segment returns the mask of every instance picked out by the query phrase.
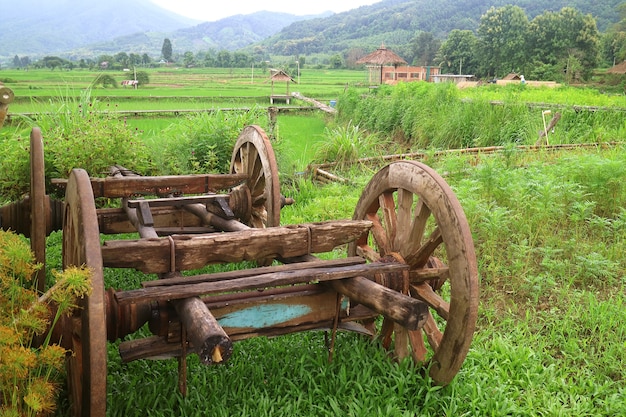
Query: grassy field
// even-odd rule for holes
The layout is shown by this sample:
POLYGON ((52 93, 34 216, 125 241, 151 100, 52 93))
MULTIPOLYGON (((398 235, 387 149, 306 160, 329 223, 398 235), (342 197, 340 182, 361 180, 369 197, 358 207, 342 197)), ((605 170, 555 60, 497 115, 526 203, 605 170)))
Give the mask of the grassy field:
MULTIPOLYGON (((227 365, 207 368, 190 359, 188 398, 183 398, 176 392, 177 366, 175 361, 139 361, 122 365, 114 343, 109 346, 108 411, 110 416, 164 416, 195 415, 218 416, 275 416, 292 415, 315 416, 486 416, 617 416, 626 413, 624 366, 626 359, 626 238, 626 149, 620 148, 570 153, 517 153, 431 159, 427 162, 444 174, 460 199, 470 223, 478 256, 481 287, 478 327, 468 356, 456 379, 447 387, 436 386, 409 362, 394 364, 377 344, 359 335, 339 333, 334 360, 328 364, 323 332, 310 332, 271 339, 257 338, 236 344, 233 356, 227 365)), ((362 189, 377 167, 363 166, 339 173, 354 180, 350 185, 332 184, 320 187, 303 178, 282 189, 297 200, 297 204, 282 210, 282 224, 349 218, 362 189)), ((109 270, 106 283, 117 288, 137 288, 142 275, 109 270)), ((54 233, 48 244, 58 248, 60 236, 54 233)), ((58 252, 50 252, 51 263, 59 260, 58 252)), ((340 250, 331 256, 345 256, 340 250)))
MULTIPOLYGON (((376 343, 352 333, 339 333, 333 361, 328 364, 323 332, 302 333, 272 339, 258 338, 236 344, 233 356, 226 365, 209 368, 199 365, 196 358, 189 358, 189 395, 184 399, 177 391, 177 361, 138 361, 123 365, 117 351, 118 342, 108 345, 108 377, 107 406, 109 416, 374 416, 626 416, 626 257, 626 147, 619 145, 571 152, 519 152, 513 145, 496 154, 431 156, 425 161, 445 176, 459 198, 468 218, 476 247, 481 285, 478 326, 468 357, 454 381, 446 387, 434 386, 424 373, 409 362, 394 363, 376 343)), ((278 117, 275 142, 282 176, 282 192, 298 202, 282 210, 282 225, 350 218, 362 189, 381 165, 357 165, 333 172, 351 180, 348 184, 320 185, 300 174, 320 152, 337 126, 337 120, 320 115, 282 114, 278 117)), ((222 94, 229 97, 244 89, 246 96, 267 95, 268 84, 251 85, 250 73, 187 71, 162 71, 151 74, 160 86, 136 91, 138 108, 149 102, 149 95, 197 95, 209 97, 223 86, 222 94), (208 81, 202 86, 188 80, 197 72, 208 81)), ((623 97, 576 89, 536 90, 495 89, 491 87, 463 93, 478 100, 502 100, 624 107, 623 97)), ((77 91, 87 86, 96 74, 77 71, 52 74, 58 78, 49 82, 46 74, 1 71, 0 79, 13 78, 16 82, 7 84, 18 94, 56 97, 59 88, 77 91), (76 76, 69 89, 63 83, 76 76)), ((359 84, 363 73, 306 70, 301 75, 303 93, 316 97, 335 97, 341 95, 346 84, 359 84)), ((153 152, 161 152, 169 140, 167 133, 186 118, 126 120, 153 152)), ((139 287, 143 275, 109 268, 106 272, 106 285, 122 289, 139 287)), ((48 240, 48 265, 60 269, 61 234, 56 232, 48 240)), ((93 95, 119 95, 120 99, 107 102, 121 106, 128 89, 93 89, 93 95)), ((67 401, 62 399, 58 415, 67 416, 67 401)), ((10 110, 25 109, 32 104, 12 104, 10 110)), ((326 256, 345 257, 343 248, 326 256)), ((4 126, 2 135, 17 128, 4 126)), ((148 334, 145 328, 132 338, 148 334)))

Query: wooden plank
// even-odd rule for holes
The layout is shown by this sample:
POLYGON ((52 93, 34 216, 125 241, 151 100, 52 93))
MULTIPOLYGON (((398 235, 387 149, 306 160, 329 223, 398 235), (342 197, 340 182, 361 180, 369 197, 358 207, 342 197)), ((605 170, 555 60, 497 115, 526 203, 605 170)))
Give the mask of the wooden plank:
MULTIPOLYGON (((95 198, 99 197, 116 198, 121 198, 139 195, 163 195, 171 193, 192 194, 199 194, 215 192, 234 187, 247 179, 246 174, 203 174, 199 175, 163 176, 152 177, 148 176, 136 176, 97 178, 90 178, 95 198)), ((64 179, 53 179, 51 184, 61 187, 65 187, 68 181, 64 179)))
POLYGON ((229 199, 229 194, 209 194, 211 195, 190 196, 182 197, 162 198, 146 199, 136 200, 130 199, 127 203, 129 208, 135 208, 139 207, 143 204, 147 204, 151 207, 181 207, 190 204, 206 204, 221 199, 229 199))
POLYGON ((271 266, 209 274, 205 274, 188 277, 176 278, 167 278, 151 281, 142 282, 142 287, 146 288, 150 287, 200 283, 201 282, 212 282, 242 278, 280 272, 319 268, 329 268, 362 264, 366 263, 364 259, 360 257, 350 257, 346 258, 333 260, 319 260, 308 262, 304 262, 286 265, 271 266))
MULTIPOLYGON (((154 207, 151 211, 155 229, 168 228, 179 228, 179 234, 187 233, 185 227, 194 228, 202 226, 202 221, 198 217, 187 211, 180 208, 162 207, 154 207)), ((136 233, 137 229, 129 220, 127 215, 123 209, 108 208, 106 209, 98 209, 97 214, 100 233, 105 234, 115 234, 136 233)))
POLYGON ((201 268, 209 264, 247 261, 255 261, 259 259, 279 257, 288 258, 314 253, 328 252, 340 245, 348 243, 365 233, 371 226, 371 221, 362 221, 345 220, 261 229, 251 229, 227 233, 193 236, 173 236, 175 265, 170 265, 171 253, 171 240, 167 238, 107 241, 102 247, 103 262, 105 267, 134 268, 146 273, 166 273, 174 270, 181 271, 201 268))
POLYGON ((314 268, 295 271, 287 271, 215 282, 203 282, 195 284, 169 286, 165 287, 152 287, 118 292, 114 295, 120 304, 137 303, 148 301, 165 301, 185 298, 194 296, 216 294, 228 292, 270 288, 285 285, 291 285, 322 282, 361 276, 373 277, 374 274, 400 272, 408 269, 408 265, 398 264, 362 264, 332 268, 314 268))

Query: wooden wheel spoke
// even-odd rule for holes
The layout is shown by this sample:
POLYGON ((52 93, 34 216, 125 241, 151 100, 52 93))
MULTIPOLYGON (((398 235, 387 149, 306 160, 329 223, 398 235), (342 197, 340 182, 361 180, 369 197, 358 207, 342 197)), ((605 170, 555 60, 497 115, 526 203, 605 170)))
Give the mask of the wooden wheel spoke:
POLYGON ((253 207, 264 206, 267 200, 267 196, 263 193, 260 194, 256 195, 253 195, 252 199, 252 203, 253 207))
POLYGON ((373 249, 368 245, 364 244, 365 245, 359 245, 356 247, 356 251, 357 255, 362 257, 371 262, 376 262, 380 260, 380 255, 373 249))
POLYGON ((402 188, 397 190, 397 229, 394 243, 393 245, 396 251, 401 251, 402 247, 409 241, 409 235, 412 219, 413 193, 402 188))
POLYGON ((434 291, 431 286, 425 283, 419 284, 412 284, 410 285, 413 295, 426 303, 439 314, 439 316, 448 321, 449 316, 450 304, 446 301, 438 294, 434 291))
POLYGON ((253 167, 250 172, 250 176, 249 181, 251 191, 253 195, 258 193, 259 191, 262 192, 265 188, 265 173, 260 159, 255 159, 253 167))
POLYGON ((408 253, 405 257, 406 262, 414 268, 420 268, 424 266, 435 251, 443 241, 440 228, 438 226, 431 234, 428 239, 416 252, 412 253, 408 253))
POLYGON ((391 244, 390 250, 395 251, 396 249, 393 245, 396 239, 397 223, 397 217, 394 197, 392 192, 388 191, 379 196, 379 201, 380 207, 384 221, 384 228, 386 232, 387 242, 391 244))
POLYGON ((394 323, 392 320, 385 317, 383 320, 382 329, 381 327, 380 337, 382 345, 388 351, 392 342, 392 338, 394 327, 394 323))
POLYGON ((430 209, 420 200, 418 200, 415 209, 413 218, 406 232, 407 235, 402 248, 401 252, 405 259, 418 250, 422 243, 428 220, 431 215, 430 209))
POLYGON ((366 216, 366 220, 370 220, 373 224, 371 230, 373 236, 379 250, 380 256, 384 256, 391 253, 388 240, 386 232, 380 220, 380 219, 376 213, 368 213, 366 216))
POLYGON ((396 358, 401 361, 402 360, 409 356, 409 339, 408 330, 402 326, 396 323, 394 326, 394 353, 396 358))
POLYGON ((433 314, 429 314, 426 322, 424 326, 423 330, 426 335, 427 339, 433 350, 437 351, 441 343, 443 337, 443 333, 439 329, 432 315, 433 314))
POLYGON ((427 353, 428 353, 424 342, 422 330, 418 329, 419 330, 412 330, 408 332, 408 335, 412 350, 412 355, 414 359, 417 363, 423 363, 426 361, 427 353))

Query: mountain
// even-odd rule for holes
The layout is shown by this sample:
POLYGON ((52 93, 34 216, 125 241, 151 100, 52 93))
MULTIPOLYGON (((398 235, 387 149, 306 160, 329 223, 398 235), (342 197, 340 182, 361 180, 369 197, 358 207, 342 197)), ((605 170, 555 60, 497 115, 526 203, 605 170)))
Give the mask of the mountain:
POLYGON ((21 0, 8 4, 8 0, 2 0, 6 3, 0 6, 0 57, 12 57, 17 54, 22 55, 52 55, 92 43, 105 41, 132 34, 152 31, 169 32, 198 24, 199 21, 177 15, 154 4, 148 0, 21 0))
POLYGON ((146 53, 154 57, 159 57, 164 38, 170 39, 175 54, 182 54, 187 51, 195 52, 210 50, 225 50, 234 51, 255 43, 275 34, 283 28, 295 22, 322 16, 333 15, 329 12, 314 16, 300 16, 284 13, 261 11, 245 15, 236 15, 213 22, 206 22, 167 33, 162 31, 156 32, 138 32, 106 41, 87 45, 83 47, 74 49, 70 52, 62 55, 69 58, 92 57, 104 54, 114 54, 121 51, 131 52, 141 54, 146 53))
POLYGON ((502 7, 508 4, 520 6, 530 19, 547 11, 557 11, 564 7, 573 7, 585 14, 594 15, 600 32, 606 30, 609 25, 621 20, 616 7, 625 0, 604 0, 600 2, 588 0, 552 0, 548 2, 541 0, 436 0, 385 0, 369 6, 364 6, 322 19, 315 19, 293 24, 261 43, 271 54, 288 55, 343 52, 353 48, 371 50, 384 43, 392 48, 401 50, 420 31, 433 33, 437 38, 443 39, 453 29, 477 30, 481 17, 491 6, 502 7))

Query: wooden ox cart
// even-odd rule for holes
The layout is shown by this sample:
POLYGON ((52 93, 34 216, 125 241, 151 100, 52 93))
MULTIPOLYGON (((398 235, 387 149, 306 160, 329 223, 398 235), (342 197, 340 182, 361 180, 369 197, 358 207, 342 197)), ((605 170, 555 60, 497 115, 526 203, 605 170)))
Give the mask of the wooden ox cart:
POLYGON ((137 176, 121 167, 112 167, 108 178, 90 178, 83 169, 74 169, 68 179, 52 182, 65 188, 64 202, 52 201, 44 191, 42 134, 36 128, 31 135, 31 195, 27 200, 1 208, 2 226, 27 234, 38 259, 45 259, 45 236, 52 230, 63 229, 63 267, 86 265, 92 270, 93 293, 81 301, 81 310, 58 325, 55 333, 76 354, 68 359, 68 381, 74 416, 106 416, 107 340, 118 340, 147 324, 154 336, 120 343, 122 360, 179 357, 179 387, 185 392, 186 354, 196 353, 204 364, 222 363, 231 357, 233 342, 257 336, 272 336, 322 328, 331 331, 330 350, 338 330, 354 331, 379 340, 398 360, 409 356, 427 368, 437 384, 448 384, 461 367, 469 348, 475 326, 478 301, 477 267, 471 233, 459 202, 444 180, 429 167, 414 161, 394 162, 376 173, 362 193, 351 220, 280 226, 280 209, 290 201, 281 196, 275 157, 266 134, 257 126, 247 126, 236 141, 229 174, 152 177, 137 176), (105 289, 104 268, 132 268, 161 278, 143 282, 141 288, 123 291, 105 289), (197 270, 208 264, 245 261, 257 261, 259 268, 183 277, 182 272, 197 270), (347 244, 347 258, 321 261, 316 255, 347 244), (95 201, 99 197, 121 199, 120 209, 97 209, 95 201), (100 240, 101 235, 115 235, 136 232, 137 239, 100 240))

